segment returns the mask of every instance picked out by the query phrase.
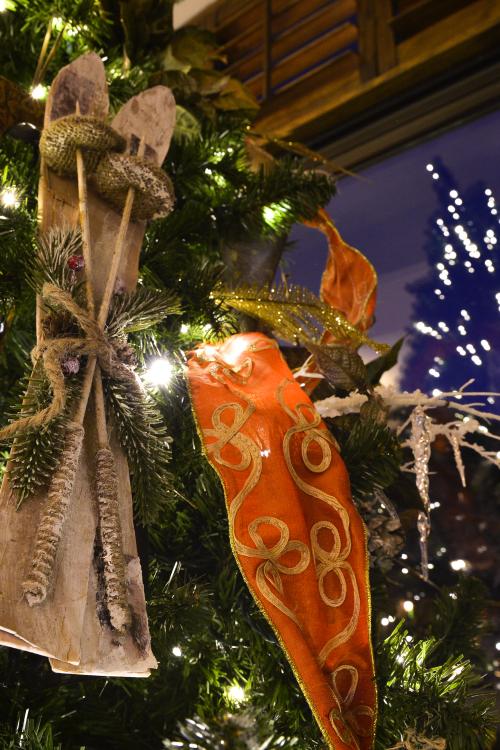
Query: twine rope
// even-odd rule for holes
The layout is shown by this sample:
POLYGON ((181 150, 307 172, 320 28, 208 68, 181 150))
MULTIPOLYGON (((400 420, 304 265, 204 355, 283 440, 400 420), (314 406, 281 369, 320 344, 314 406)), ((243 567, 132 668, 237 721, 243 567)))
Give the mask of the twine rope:
POLYGON ((126 147, 126 140, 111 127, 97 118, 78 114, 66 116, 53 121, 42 133, 40 141, 40 151, 47 165, 59 175, 74 175, 76 171, 76 153, 79 148, 82 153, 86 169, 97 192, 118 210, 123 210, 128 190, 131 186, 136 191, 131 218, 135 220, 144 220, 165 217, 172 211, 174 203, 174 190, 170 179, 162 169, 139 157, 123 153, 126 147))
POLYGON ((73 355, 95 355, 103 371, 113 379, 125 382, 132 390, 141 391, 141 386, 134 372, 118 358, 113 343, 101 329, 93 318, 73 300, 71 294, 50 283, 45 283, 42 290, 42 300, 62 308, 74 318, 84 333, 84 337, 64 337, 44 340, 32 350, 31 354, 34 365, 41 359, 52 393, 52 401, 47 407, 32 415, 22 417, 0 430, 0 440, 7 440, 24 431, 45 425, 65 411, 67 400, 67 388, 61 365, 62 358, 69 353, 73 355))

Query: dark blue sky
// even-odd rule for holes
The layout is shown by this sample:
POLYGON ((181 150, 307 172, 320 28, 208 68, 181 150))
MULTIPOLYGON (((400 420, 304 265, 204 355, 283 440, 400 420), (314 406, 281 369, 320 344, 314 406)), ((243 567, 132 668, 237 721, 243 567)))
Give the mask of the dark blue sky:
MULTIPOLYGON (((372 330, 375 337, 392 343, 403 334, 410 320, 412 296, 405 289, 406 284, 422 277, 427 268, 424 247, 426 226, 439 205, 426 165, 438 155, 453 174, 462 190, 481 179, 490 187, 500 204, 500 110, 430 139, 359 172, 360 179, 345 177, 338 184, 338 191, 328 209, 345 240, 365 253, 375 266, 379 276, 379 289, 376 324, 372 330)), ((326 239, 317 231, 296 225, 290 239, 296 243, 288 255, 288 269, 292 281, 318 291, 326 256, 326 239)))

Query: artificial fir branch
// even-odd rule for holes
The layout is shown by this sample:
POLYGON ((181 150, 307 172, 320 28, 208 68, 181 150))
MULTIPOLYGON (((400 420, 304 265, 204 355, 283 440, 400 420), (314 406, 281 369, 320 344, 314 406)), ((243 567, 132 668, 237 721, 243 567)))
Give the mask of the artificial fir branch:
POLYGON ((379 691, 379 715, 375 748, 379 750, 384 750, 402 740, 406 729, 411 729, 424 736, 445 738, 448 750, 482 750, 490 747, 494 739, 496 720, 494 708, 494 698, 484 685, 481 675, 476 672, 470 662, 460 657, 450 657, 441 661, 437 665, 432 661, 438 644, 434 638, 414 642, 401 623, 380 646, 377 653, 377 680, 379 691))
POLYGON ((396 434, 383 423, 357 415, 347 415, 331 419, 326 418, 326 423, 339 444, 342 457, 347 467, 351 482, 351 490, 355 498, 360 499, 370 495, 377 489, 381 490, 392 484, 398 476, 402 460, 402 450, 396 434))
POLYGON ((120 443, 127 455, 131 476, 131 482, 137 517, 143 525, 148 525, 157 519, 171 496, 172 488, 172 479, 169 468, 171 439, 169 436, 161 413, 152 397, 142 389, 131 389, 126 382, 104 378, 104 385, 110 417, 115 422, 120 443))
POLYGON ((127 294, 116 294, 113 299, 108 316, 106 327, 106 332, 111 338, 120 337, 129 333, 145 330, 162 322, 167 316, 180 314, 181 310, 180 301, 173 291, 161 291, 142 286, 134 292, 127 294))
MULTIPOLYGON (((47 486, 53 473, 58 465, 61 452, 64 446, 64 438, 67 419, 77 391, 79 379, 68 382, 68 396, 64 414, 37 428, 27 430, 16 438, 13 443, 13 449, 9 463, 9 478, 11 486, 15 493, 18 506, 42 488, 47 486)), ((49 405, 51 398, 49 383, 39 362, 30 377, 25 379, 26 389, 21 408, 15 417, 22 417, 34 415, 49 405)))
POLYGON ((80 231, 76 229, 53 228, 46 233, 38 235, 37 242, 37 251, 26 267, 28 282, 32 284, 37 293, 41 293, 44 283, 49 283, 69 291, 75 284, 75 274, 67 263, 72 256, 81 255, 82 251, 82 244, 80 231))

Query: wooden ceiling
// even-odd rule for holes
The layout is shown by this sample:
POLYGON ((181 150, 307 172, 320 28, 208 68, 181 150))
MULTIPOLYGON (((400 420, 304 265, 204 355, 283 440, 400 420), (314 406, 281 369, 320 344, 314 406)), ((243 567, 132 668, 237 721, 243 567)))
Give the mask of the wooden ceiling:
POLYGON ((500 0, 220 0, 194 19, 193 23, 213 30, 228 58, 229 70, 248 85, 262 104, 256 128, 276 136, 297 139, 322 149, 344 166, 354 166, 372 159, 410 139, 421 137, 431 129, 438 129, 481 109, 497 107, 500 95, 500 0))

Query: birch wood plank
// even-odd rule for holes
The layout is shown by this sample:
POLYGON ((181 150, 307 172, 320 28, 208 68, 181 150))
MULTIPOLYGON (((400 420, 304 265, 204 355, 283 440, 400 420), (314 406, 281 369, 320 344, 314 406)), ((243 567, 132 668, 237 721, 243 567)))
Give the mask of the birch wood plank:
MULTIPOLYGON (((117 465, 124 552, 127 560, 129 601, 133 612, 135 631, 119 638, 99 617, 96 607, 97 580, 94 554, 97 514, 93 497, 94 451, 97 444, 94 425, 95 417, 91 402, 85 420, 85 440, 72 503, 64 528, 57 561, 53 588, 46 601, 31 609, 21 595, 21 583, 28 567, 44 496, 38 496, 27 502, 19 512, 15 510, 7 479, 0 493, 0 643, 49 656, 56 671, 96 674, 147 675, 156 664, 150 648, 142 580, 135 542, 129 474, 126 460, 115 441, 113 448, 117 465), (142 634, 141 647, 137 645, 137 633, 142 634)), ((161 165, 169 146, 175 115, 175 103, 169 89, 156 87, 130 100, 118 114, 112 124, 133 148, 143 135, 147 145, 145 157, 161 165)), ((75 111, 77 98, 82 113, 105 118, 108 106, 104 68, 99 57, 91 52, 60 71, 52 86, 46 110, 46 123, 75 111)), ((92 252, 92 280, 96 305, 100 304, 107 275, 107 268, 121 216, 100 199, 89 186, 89 205, 92 252)), ((59 177, 49 170, 43 170, 40 189, 40 209, 42 229, 54 226, 75 226, 78 222, 78 197, 76 180, 59 177)), ((123 260, 119 272, 119 278, 126 290, 132 290, 137 282, 138 262, 145 226, 144 222, 130 223, 123 260)))
MULTIPOLYGON (((96 601, 99 597, 99 587, 96 558, 90 570, 87 605, 83 629, 81 659, 79 665, 51 658, 53 671, 80 674, 146 677, 157 664, 151 650, 140 562, 138 558, 133 523, 133 514, 128 465, 126 459, 116 441, 112 441, 118 479, 123 546, 127 567, 127 584, 128 600, 132 613, 132 631, 120 636, 100 619, 96 601)), ((158 164, 162 163, 168 150, 175 120, 175 102, 169 90, 159 85, 142 93, 124 105, 112 122, 112 126, 126 139, 128 150, 135 150, 140 140, 144 138, 146 147, 144 158, 158 164)), ((118 272, 118 278, 125 289, 131 290, 136 286, 140 251, 144 229, 144 222, 131 223, 127 238, 127 247, 118 272), (143 231, 138 242, 130 241, 139 228, 143 231)), ((104 290, 109 262, 110 251, 106 263, 95 263, 94 291, 97 302, 101 300, 104 290)), ((109 247, 111 252, 117 228, 115 227, 109 241, 109 247)), ((95 221, 91 218, 91 237, 96 228, 95 221)), ((98 236, 107 233, 104 226, 98 236)))

